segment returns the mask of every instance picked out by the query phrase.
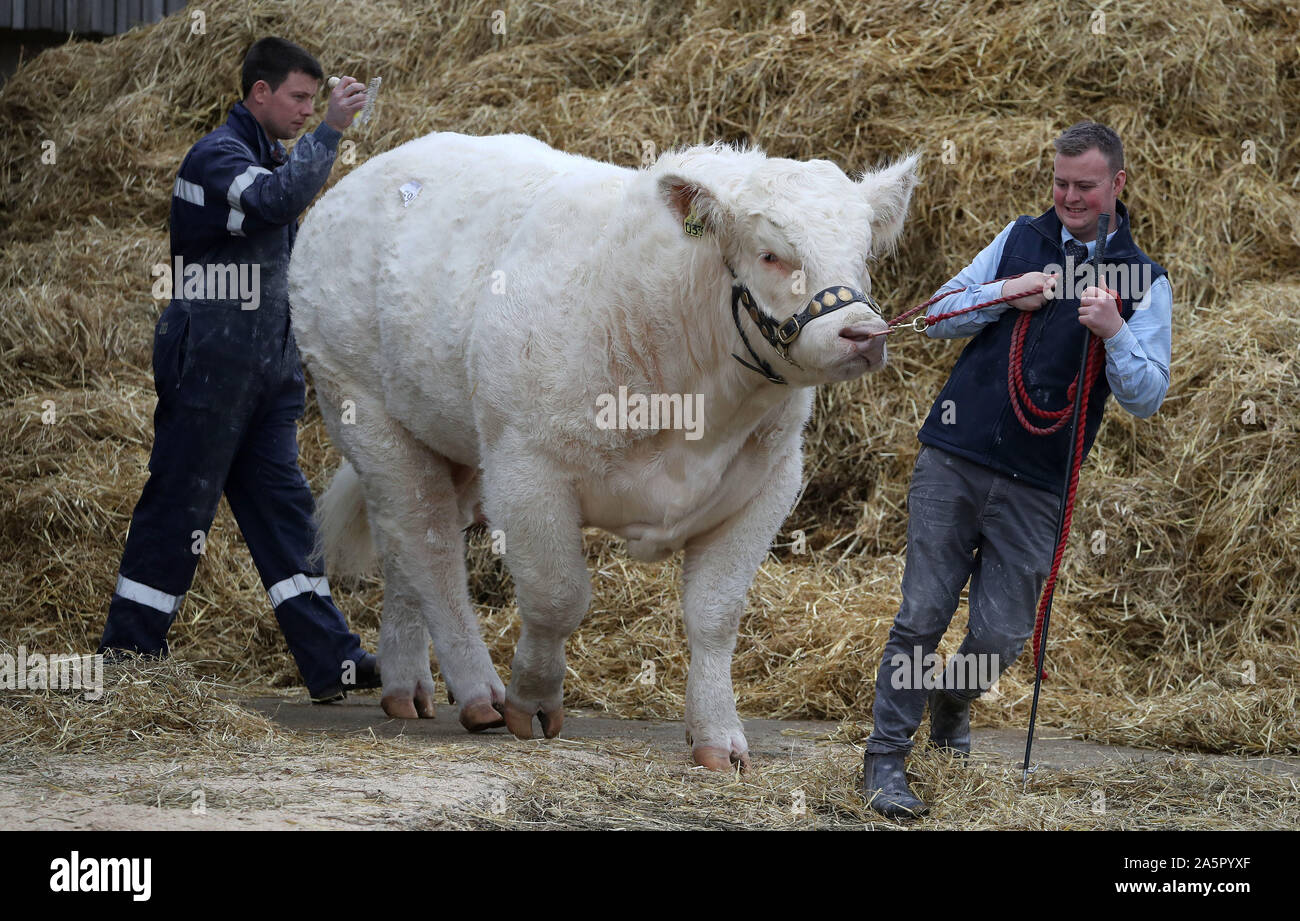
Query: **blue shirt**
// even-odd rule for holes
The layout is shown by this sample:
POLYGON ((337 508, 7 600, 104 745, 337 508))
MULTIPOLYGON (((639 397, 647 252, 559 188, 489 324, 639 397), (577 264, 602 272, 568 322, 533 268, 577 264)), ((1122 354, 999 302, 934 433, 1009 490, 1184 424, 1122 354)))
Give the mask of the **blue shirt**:
MULTIPOLYGON (((1158 410, 1168 389, 1171 351, 1172 291, 1167 276, 1161 276, 1136 306, 1130 319, 1111 337, 1103 340, 1106 353, 1106 376, 1112 392, 1119 404, 1134 416, 1146 418, 1158 410)), ((1008 224, 973 261, 936 292, 966 289, 931 306, 927 312, 930 317, 1001 297, 1003 282, 992 282, 1014 223, 1008 224)), ((942 321, 928 328, 927 334, 934 338, 965 338, 973 335, 989 324, 997 321, 1007 309, 1016 309, 1007 304, 998 304, 942 321)), ((1074 239, 1067 229, 1061 228, 1061 243, 1074 239)), ((1094 241, 1086 244, 1090 258, 1096 249, 1094 241)), ((1109 243, 1116 232, 1111 232, 1107 238, 1109 243)))

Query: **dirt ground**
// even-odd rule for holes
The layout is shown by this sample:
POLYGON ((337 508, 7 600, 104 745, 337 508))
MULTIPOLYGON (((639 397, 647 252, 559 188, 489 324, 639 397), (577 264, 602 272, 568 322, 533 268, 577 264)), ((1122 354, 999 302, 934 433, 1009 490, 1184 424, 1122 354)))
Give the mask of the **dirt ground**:
MULTIPOLYGON (((333 706, 313 706, 298 697, 257 697, 242 703, 273 720, 280 742, 259 753, 237 744, 230 752, 159 752, 146 745, 136 754, 7 753, 0 764, 0 827, 7 829, 386 829, 505 827, 773 827, 777 828, 893 826, 862 809, 856 793, 862 754, 852 727, 829 722, 745 720, 755 771, 743 777, 709 774, 690 765, 681 722, 620 720, 569 710, 561 739, 519 742, 502 729, 471 737, 460 728, 454 707, 440 707, 437 720, 388 721, 371 695, 360 695, 333 706)), ((1072 740, 1042 726, 1034 746, 1035 773, 1027 793, 1019 789, 1024 732, 974 729, 972 763, 964 767, 921 749, 912 764, 918 789, 936 804, 930 819, 911 827, 1169 828, 1216 827, 1216 813, 1227 823, 1252 827, 1295 827, 1300 757, 1247 758, 1148 751, 1072 740)))

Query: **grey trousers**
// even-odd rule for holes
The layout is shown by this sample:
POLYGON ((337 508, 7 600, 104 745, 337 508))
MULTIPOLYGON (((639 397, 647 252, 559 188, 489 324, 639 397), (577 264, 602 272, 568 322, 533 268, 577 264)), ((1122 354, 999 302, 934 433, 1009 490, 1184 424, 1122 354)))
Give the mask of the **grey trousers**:
POLYGON ((877 678, 873 714, 874 727, 865 747, 869 753, 909 752, 931 688, 940 685, 954 696, 973 701, 1017 658, 1033 630, 1038 601, 1051 564, 1057 534, 1058 496, 925 444, 916 461, 908 495, 909 523, 901 605, 887 640, 877 678), (960 594, 969 579, 969 629, 958 651, 940 673, 935 652, 958 606, 960 594))

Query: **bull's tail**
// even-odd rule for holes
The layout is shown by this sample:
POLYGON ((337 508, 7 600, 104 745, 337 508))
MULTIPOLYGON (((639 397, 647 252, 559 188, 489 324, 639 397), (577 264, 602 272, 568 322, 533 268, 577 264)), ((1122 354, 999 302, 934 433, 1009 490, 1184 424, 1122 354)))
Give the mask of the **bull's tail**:
POLYGON ((333 576, 355 576, 363 574, 374 567, 378 560, 374 547, 367 516, 361 481, 353 467, 345 461, 334 476, 328 488, 317 503, 317 539, 312 559, 319 564, 323 562, 327 573, 333 576))

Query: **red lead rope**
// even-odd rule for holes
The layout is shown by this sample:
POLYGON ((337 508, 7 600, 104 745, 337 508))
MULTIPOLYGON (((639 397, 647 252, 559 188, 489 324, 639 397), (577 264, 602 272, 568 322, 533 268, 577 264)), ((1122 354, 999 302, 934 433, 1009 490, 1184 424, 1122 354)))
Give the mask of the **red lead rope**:
MULTIPOLYGON (((1049 575, 1038 606, 1033 637, 1035 667, 1042 668, 1041 636, 1046 612, 1053 596, 1060 566, 1070 531, 1085 440, 1089 395, 1104 363, 1102 341, 1089 331, 1088 350, 1083 382, 1084 390, 1071 464, 1064 516, 1049 575)), ((1033 434, 1042 436, 1054 434, 1062 428, 1070 417, 1079 380, 1077 375, 1068 388, 1066 406, 1058 410, 1043 410, 1037 406, 1029 395, 1023 380, 1023 347, 1032 313, 1025 310, 1018 317, 1014 328, 1009 358, 1008 390, 1014 412, 1023 428, 1033 434), (1036 425, 1027 417, 1031 414, 1052 423, 1044 426, 1036 425)), ((1040 293, 1044 289, 1040 287, 1022 293, 998 298, 955 311, 916 318, 912 326, 919 331, 955 316, 1040 293)), ((936 296, 888 321, 889 329, 875 335, 885 335, 909 318, 945 298, 965 289, 956 289, 936 296)), ((1020 277, 1016 275, 994 281, 1005 281, 1020 277)), ((1042 669, 1042 677, 1048 676, 1042 669)))
MULTIPOLYGON (((1101 340, 1089 331, 1088 352, 1079 417, 1071 461, 1069 483, 1060 537, 1056 546, 1049 575, 1037 609, 1033 638, 1034 661, 1046 680, 1048 674, 1042 667, 1041 639, 1045 615, 1053 595, 1060 566, 1070 531, 1084 449, 1090 393, 1104 362, 1101 340)), ((1079 382, 1077 374, 1069 389, 1066 408, 1050 413, 1038 409, 1029 398, 1023 386, 1021 352, 1030 314, 1025 312, 1017 320, 1011 350, 1011 366, 1008 386, 1014 411, 1025 429, 1036 435, 1053 434, 1064 425, 1072 409, 1075 389, 1079 382), (1058 419, 1051 427, 1041 428, 1031 425, 1021 410, 1017 396, 1024 399, 1028 408, 1039 415, 1058 419)))

